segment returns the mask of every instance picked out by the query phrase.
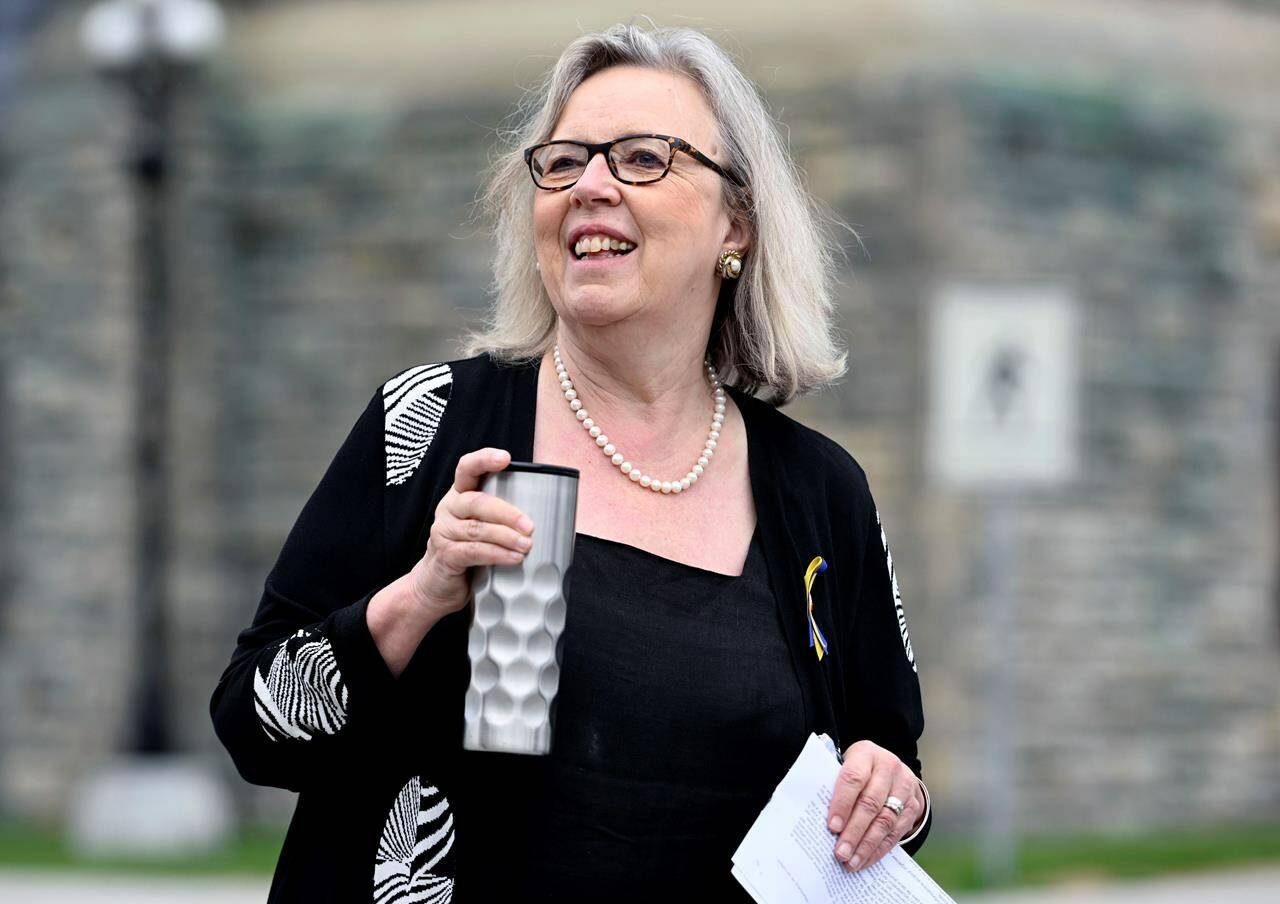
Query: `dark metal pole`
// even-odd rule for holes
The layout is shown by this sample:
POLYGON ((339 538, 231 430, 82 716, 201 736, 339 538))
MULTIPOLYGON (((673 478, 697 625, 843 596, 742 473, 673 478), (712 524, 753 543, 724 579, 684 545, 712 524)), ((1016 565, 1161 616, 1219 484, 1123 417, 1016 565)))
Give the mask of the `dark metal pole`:
POLYGON ((169 641, 166 615, 171 527, 167 442, 170 368, 170 310, 168 294, 167 237, 170 103, 173 83, 173 69, 157 54, 151 54, 128 76, 137 115, 137 141, 130 163, 136 200, 137 355, 135 365, 135 469, 137 514, 135 544, 137 610, 136 687, 132 751, 150 754, 170 752, 173 747, 169 708, 169 641))

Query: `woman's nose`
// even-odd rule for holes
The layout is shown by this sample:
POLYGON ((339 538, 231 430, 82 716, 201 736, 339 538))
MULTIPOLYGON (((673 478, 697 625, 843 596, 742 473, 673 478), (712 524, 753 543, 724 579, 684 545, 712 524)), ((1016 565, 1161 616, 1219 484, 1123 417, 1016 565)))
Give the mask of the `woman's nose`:
POLYGON ((572 198, 580 203, 599 201, 615 203, 620 199, 619 184, 610 171, 604 154, 600 153, 592 157, 571 192, 572 198))

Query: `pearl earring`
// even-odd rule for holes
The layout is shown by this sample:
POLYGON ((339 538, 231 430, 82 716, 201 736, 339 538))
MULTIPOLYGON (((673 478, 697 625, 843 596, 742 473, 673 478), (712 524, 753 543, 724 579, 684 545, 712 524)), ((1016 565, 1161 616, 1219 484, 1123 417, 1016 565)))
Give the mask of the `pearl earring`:
POLYGON ((725 249, 719 256, 716 267, 716 272, 722 277, 728 279, 736 279, 740 276, 742 269, 742 258, 740 252, 730 249, 725 249))

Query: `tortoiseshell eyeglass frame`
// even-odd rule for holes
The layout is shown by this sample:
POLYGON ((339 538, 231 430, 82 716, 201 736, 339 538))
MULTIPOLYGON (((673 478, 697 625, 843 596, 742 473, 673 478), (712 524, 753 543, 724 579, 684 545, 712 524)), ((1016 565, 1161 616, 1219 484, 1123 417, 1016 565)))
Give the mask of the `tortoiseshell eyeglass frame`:
POLYGON ((586 164, 598 153, 602 153, 613 177, 624 184, 635 185, 651 184, 661 180, 670 172, 677 151, 682 151, 736 185, 745 189, 745 184, 739 177, 723 168, 684 139, 660 134, 643 133, 625 135, 607 142, 591 143, 569 140, 561 140, 546 142, 524 149, 523 154, 536 188, 546 191, 562 191, 574 187, 578 179, 565 185, 550 187, 541 185, 533 169, 533 156, 540 148, 558 144, 571 144, 586 149, 588 154, 586 164), (629 180, 622 177, 610 155, 611 150, 615 144, 637 138, 650 138, 664 140, 671 150, 666 166, 661 174, 652 179, 638 180, 629 180))

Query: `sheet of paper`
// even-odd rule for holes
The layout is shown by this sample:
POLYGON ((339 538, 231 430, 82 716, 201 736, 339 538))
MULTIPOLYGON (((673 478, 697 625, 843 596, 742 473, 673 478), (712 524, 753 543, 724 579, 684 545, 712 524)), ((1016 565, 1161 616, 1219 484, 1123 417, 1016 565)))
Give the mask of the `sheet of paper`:
POLYGON ((953 900, 898 846, 873 866, 849 873, 833 856, 835 838, 826 827, 827 810, 840 766, 829 738, 813 734, 734 854, 731 873, 759 904, 789 904, 793 902, 840 902, 844 904, 954 904, 953 900))

